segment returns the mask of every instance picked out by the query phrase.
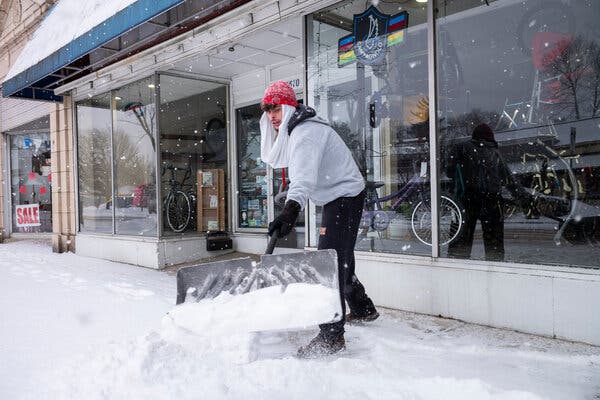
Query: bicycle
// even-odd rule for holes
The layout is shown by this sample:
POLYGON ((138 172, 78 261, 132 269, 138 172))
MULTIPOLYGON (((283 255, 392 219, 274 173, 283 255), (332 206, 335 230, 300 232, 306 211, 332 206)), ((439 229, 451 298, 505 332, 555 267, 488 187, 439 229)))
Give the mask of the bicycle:
MULTIPOLYGON (((371 229, 380 233, 388 228, 391 219, 399 212, 406 211, 408 206, 412 234, 423 244, 431 246, 432 227, 431 214, 431 198, 424 193, 424 180, 419 174, 415 174, 404 186, 397 191, 387 196, 379 197, 377 189, 384 186, 383 182, 366 181, 367 195, 361 223, 363 230, 371 229), (388 207, 382 204, 395 199, 392 205, 388 207)), ((439 241, 441 245, 447 245, 459 236, 463 223, 463 217, 461 209, 456 201, 443 193, 440 197, 439 212, 439 241)))
POLYGON ((165 219, 170 229, 174 232, 179 233, 184 231, 194 221, 196 208, 196 196, 192 189, 194 185, 185 183, 191 176, 191 166, 186 166, 184 177, 180 183, 176 178, 176 171, 180 169, 172 165, 163 166, 162 175, 166 174, 165 168, 170 170, 170 178, 166 182, 169 186, 164 202, 165 219), (185 187, 189 187, 189 190, 185 191, 185 187))

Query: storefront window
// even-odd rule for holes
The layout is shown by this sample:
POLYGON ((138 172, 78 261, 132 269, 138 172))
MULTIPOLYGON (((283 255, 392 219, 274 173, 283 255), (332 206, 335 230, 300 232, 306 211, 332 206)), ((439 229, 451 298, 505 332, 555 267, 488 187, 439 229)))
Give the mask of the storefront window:
POLYGON ((460 237, 440 252, 450 257, 533 263, 597 266, 600 237, 600 95, 600 3, 591 0, 563 1, 530 0, 516 1, 436 1, 437 19, 438 122, 441 144, 442 188, 457 198, 465 212, 460 237), (491 128, 474 130, 482 122, 491 128))
MULTIPOLYGON (((431 255, 431 216, 429 205, 428 76, 426 5, 414 2, 396 1, 379 2, 376 7, 361 1, 346 1, 337 6, 311 15, 308 26, 308 104, 314 107, 319 115, 327 119, 349 146, 367 183, 368 195, 356 249, 362 250, 431 255)), ((316 245, 316 235, 311 235, 312 245, 316 245)), ((319 212, 317 212, 317 230, 319 226, 319 212)))
POLYGON ((85 232, 91 232, 112 233, 113 228, 112 191, 112 151, 111 132, 112 128, 111 119, 110 94, 102 94, 76 104, 76 114, 78 138, 77 144, 78 148, 78 169, 79 183, 78 187, 79 203, 79 215, 80 231, 85 232))
POLYGON ((141 81, 130 84, 113 92, 114 110, 113 136, 114 186, 115 232, 119 234, 147 236, 157 236, 156 192, 155 187, 156 175, 156 137, 155 128, 156 124, 155 89, 154 79, 150 77, 141 81))
POLYGON ((12 199, 12 232, 23 232, 34 233, 43 232, 52 232, 52 192, 51 188, 52 180, 50 159, 51 149, 49 132, 40 132, 10 135, 11 191, 12 199))
POLYGON ((227 112, 227 86, 223 84, 198 80, 176 76, 160 74, 160 110, 161 196, 163 211, 163 231, 165 235, 223 230, 227 229, 226 207, 227 203, 227 112))

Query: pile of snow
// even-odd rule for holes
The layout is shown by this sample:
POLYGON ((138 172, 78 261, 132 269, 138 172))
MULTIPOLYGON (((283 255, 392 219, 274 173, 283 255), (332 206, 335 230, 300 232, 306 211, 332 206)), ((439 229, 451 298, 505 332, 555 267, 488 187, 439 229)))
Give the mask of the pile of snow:
POLYGON ((485 400, 594 399, 600 394, 600 348, 467 324, 460 322, 382 309, 382 317, 370 324, 346 327, 346 351, 314 361, 294 358, 298 346, 305 344, 316 334, 315 330, 253 332, 258 327, 272 327, 301 322, 305 309, 299 304, 296 316, 276 315, 282 295, 275 289, 253 292, 244 305, 242 296, 222 296, 215 301, 174 307, 175 277, 158 271, 67 254, 52 254, 48 245, 20 242, 0 244, 0 301, 2 317, 0 342, 0 399, 126 399, 130 400, 245 399, 389 399, 450 400, 481 399, 485 400))
POLYGON ((240 295, 232 295, 227 292, 222 293, 214 299, 206 299, 199 302, 186 302, 170 311, 165 321, 192 333, 203 336, 220 336, 227 335, 233 332, 240 333, 248 333, 260 331, 290 329, 301 329, 336 320, 341 313, 339 294, 337 290, 320 285, 301 283, 291 283, 284 289, 281 285, 273 286, 240 295))

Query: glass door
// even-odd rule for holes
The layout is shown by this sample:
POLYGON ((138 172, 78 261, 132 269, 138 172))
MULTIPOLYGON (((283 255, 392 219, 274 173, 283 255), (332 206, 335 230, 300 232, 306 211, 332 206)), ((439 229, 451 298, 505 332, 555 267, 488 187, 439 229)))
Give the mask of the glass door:
POLYGON ((18 233, 29 233, 52 232, 52 186, 51 163, 51 144, 49 131, 40 133, 26 133, 9 136, 10 146, 11 194, 12 226, 12 231, 18 233))
MULTIPOLYGON (((265 231, 273 217, 281 213, 286 200, 286 194, 289 183, 289 177, 286 169, 280 169, 270 170, 260 157, 260 120, 262 113, 259 103, 236 109, 238 176, 238 205, 237 228, 243 230, 261 228, 261 233, 265 231), (271 180, 272 187, 268 188, 271 180), (270 209, 274 211, 270 214, 270 209)), ((285 239, 278 242, 278 246, 286 247, 299 248, 304 246, 304 227, 305 221, 304 212, 301 212, 296 223, 296 230, 285 239)))
POLYGON ((238 150, 238 218, 237 228, 267 228, 269 220, 268 211, 268 190, 267 167, 260 157, 260 144, 261 138, 259 122, 262 113, 259 104, 248 106, 236 110, 238 150))

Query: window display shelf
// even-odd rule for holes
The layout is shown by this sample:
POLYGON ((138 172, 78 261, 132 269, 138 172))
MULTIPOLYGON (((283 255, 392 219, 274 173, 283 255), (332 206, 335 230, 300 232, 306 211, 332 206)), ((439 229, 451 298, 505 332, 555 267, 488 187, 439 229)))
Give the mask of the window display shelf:
POLYGON ((198 232, 225 230, 225 207, 224 184, 224 169, 197 170, 197 195, 198 201, 197 205, 198 225, 198 232))

